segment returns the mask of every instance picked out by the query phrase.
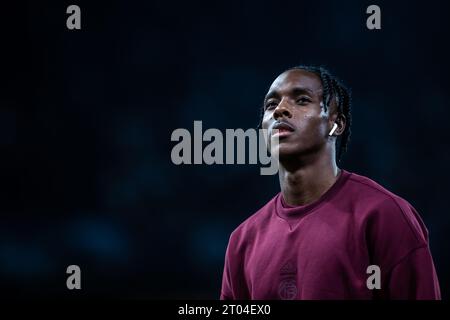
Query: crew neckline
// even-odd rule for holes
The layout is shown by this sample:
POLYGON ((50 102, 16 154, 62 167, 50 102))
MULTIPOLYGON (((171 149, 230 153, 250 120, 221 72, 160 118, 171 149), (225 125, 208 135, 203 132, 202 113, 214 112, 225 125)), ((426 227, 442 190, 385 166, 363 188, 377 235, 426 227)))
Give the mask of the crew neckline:
POLYGON ((331 199, 341 188, 351 174, 351 173, 345 170, 341 169, 341 172, 338 178, 334 183, 320 198, 313 202, 309 204, 297 206, 293 206, 286 203, 281 192, 277 195, 276 204, 276 210, 278 216, 284 219, 297 219, 311 212, 331 199))

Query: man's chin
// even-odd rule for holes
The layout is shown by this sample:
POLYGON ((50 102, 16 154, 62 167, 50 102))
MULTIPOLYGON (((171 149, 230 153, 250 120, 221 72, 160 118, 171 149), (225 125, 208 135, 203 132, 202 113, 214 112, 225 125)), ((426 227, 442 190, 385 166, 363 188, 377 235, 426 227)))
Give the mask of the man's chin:
POLYGON ((277 157, 280 161, 287 160, 291 159, 299 155, 299 149, 292 145, 286 143, 282 143, 272 150, 272 154, 277 157))

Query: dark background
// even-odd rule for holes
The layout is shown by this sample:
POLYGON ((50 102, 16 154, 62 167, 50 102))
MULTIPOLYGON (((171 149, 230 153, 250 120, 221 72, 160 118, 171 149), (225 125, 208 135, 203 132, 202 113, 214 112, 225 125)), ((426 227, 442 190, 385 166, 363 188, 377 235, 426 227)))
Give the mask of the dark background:
POLYGON ((12 297, 77 296, 98 297, 185 298, 218 298, 225 250, 229 235, 234 228, 268 201, 279 189, 277 176, 260 176, 258 165, 174 166, 170 157, 172 131, 177 128, 193 129, 193 120, 203 120, 203 128, 250 128, 256 126, 263 97, 272 81, 284 69, 300 63, 326 65, 353 89, 353 132, 350 147, 340 167, 371 178, 412 203, 422 216, 430 232, 430 243, 444 298, 449 298, 450 278, 450 217, 448 207, 449 154, 448 69, 449 5, 443 1, 388 1, 255 1, 194 2, 148 1, 124 1, 36 1, 2 4, 0 26, 1 44, 0 81, 0 295, 12 297), (82 291, 73 292, 66 289, 66 266, 78 264, 82 271, 82 291), (371 31, 366 28, 366 7, 371 4, 380 5, 382 14, 382 30, 371 31), (71 3, 81 6, 81 30, 71 31, 66 28, 66 9, 71 3))

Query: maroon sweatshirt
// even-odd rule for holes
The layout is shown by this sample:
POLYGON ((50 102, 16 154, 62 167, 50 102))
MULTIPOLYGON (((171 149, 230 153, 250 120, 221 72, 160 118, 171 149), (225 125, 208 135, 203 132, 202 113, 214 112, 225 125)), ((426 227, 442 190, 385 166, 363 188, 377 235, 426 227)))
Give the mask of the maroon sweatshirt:
POLYGON ((440 299, 439 285, 428 243, 428 232, 418 213, 408 202, 385 189, 368 178, 344 170, 332 187, 316 201, 307 205, 293 207, 285 204, 281 192, 262 208, 246 220, 231 234, 226 254, 220 299, 440 299), (380 289, 373 286, 376 282, 375 277, 379 279, 380 289), (373 269, 372 265, 379 266, 379 272, 373 269))

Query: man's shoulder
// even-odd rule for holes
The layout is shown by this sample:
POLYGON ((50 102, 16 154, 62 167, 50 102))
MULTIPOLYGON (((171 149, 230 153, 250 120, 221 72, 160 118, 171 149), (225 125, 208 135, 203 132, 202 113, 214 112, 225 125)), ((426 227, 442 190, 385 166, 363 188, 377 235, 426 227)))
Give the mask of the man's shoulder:
POLYGON ((358 198, 362 198, 369 204, 371 203, 376 206, 390 207, 392 209, 410 210, 412 206, 409 202, 400 196, 396 194, 372 179, 365 176, 354 173, 351 173, 348 180, 350 192, 353 192, 358 198))
POLYGON ((427 239, 428 232, 420 216, 414 207, 406 200, 368 177, 352 173, 349 178, 350 187, 350 192, 354 191, 358 200, 355 206, 359 212, 363 212, 367 219, 383 228, 387 231, 391 228, 398 230, 399 227, 403 226, 411 231, 421 241, 427 239))

